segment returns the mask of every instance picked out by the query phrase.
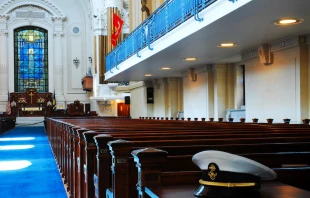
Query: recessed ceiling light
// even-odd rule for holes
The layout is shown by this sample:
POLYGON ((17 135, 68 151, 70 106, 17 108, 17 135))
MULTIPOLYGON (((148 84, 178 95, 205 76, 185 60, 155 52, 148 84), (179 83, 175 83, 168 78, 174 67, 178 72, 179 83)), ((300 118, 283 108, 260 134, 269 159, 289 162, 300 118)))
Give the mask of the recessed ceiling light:
POLYGON ((151 74, 146 74, 143 76, 147 76, 148 77, 153 75, 151 74))
POLYGON ((160 69, 165 70, 170 70, 172 68, 168 67, 163 67, 160 69))
POLYGON ((218 45, 218 47, 227 48, 234 47, 238 45, 234 43, 220 43, 222 44, 218 45))
POLYGON ((196 61, 198 59, 193 57, 192 57, 190 58, 185 58, 182 60, 189 61, 196 61))
POLYGON ((287 18, 289 19, 284 19, 278 20, 273 23, 276 25, 283 25, 281 26, 290 25, 298 24, 303 22, 303 19, 297 19, 289 18, 291 19, 287 18))

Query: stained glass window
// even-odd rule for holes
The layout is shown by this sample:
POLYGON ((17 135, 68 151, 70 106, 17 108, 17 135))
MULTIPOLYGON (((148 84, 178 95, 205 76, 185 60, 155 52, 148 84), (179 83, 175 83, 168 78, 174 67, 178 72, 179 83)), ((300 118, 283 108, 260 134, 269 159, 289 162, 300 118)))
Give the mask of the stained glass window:
POLYGON ((27 26, 29 27, 22 27, 14 30, 14 63, 15 67, 14 71, 15 87, 15 92, 25 92, 27 88, 36 88, 38 92, 48 92, 48 39, 47 30, 37 27, 27 26))

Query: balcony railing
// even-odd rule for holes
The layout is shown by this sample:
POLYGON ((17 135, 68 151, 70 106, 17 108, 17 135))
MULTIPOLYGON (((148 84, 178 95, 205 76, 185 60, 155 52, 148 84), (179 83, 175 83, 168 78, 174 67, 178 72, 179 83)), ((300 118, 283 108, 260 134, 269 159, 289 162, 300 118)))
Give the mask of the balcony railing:
POLYGON ((142 23, 132 32, 112 51, 106 56, 106 71, 110 71, 112 74, 112 69, 114 68, 118 69, 117 66, 135 54, 140 57, 139 53, 143 48, 148 47, 149 50, 153 50, 151 44, 162 37, 175 28, 189 19, 193 17, 198 21, 204 20, 199 17, 199 12, 203 10, 218 0, 169 0, 164 3, 155 11, 142 23))

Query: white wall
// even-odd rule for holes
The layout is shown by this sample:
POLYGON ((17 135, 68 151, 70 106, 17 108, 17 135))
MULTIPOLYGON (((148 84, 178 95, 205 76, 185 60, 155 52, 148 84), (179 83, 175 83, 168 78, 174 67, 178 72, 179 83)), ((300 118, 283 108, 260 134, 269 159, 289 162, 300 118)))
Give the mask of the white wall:
POLYGON ((146 92, 146 90, 145 86, 141 86, 141 87, 136 88, 131 91, 131 103, 130 114, 132 118, 136 118, 149 116, 147 110, 146 92))
POLYGON ((161 79, 157 81, 156 85, 154 85, 154 117, 165 117, 165 98, 164 83, 162 79, 161 79))
POLYGON ((298 48, 278 52, 274 54, 274 59, 275 61, 272 65, 268 66, 261 64, 258 58, 252 60, 245 63, 245 82, 246 104, 246 119, 250 120, 255 117, 259 119, 260 122, 266 122, 266 118, 273 118, 275 122, 283 122, 282 118, 290 118, 292 123, 299 119, 297 112, 298 110, 296 105, 299 100, 299 96, 296 92, 297 82, 299 82, 298 77, 296 79, 296 66, 295 62, 297 58, 298 48))
POLYGON ((207 95, 208 97, 207 91, 208 89, 207 84, 208 86, 207 79, 207 71, 203 71, 205 72, 197 73, 197 80, 196 82, 192 82, 188 77, 184 77, 183 79, 184 103, 184 117, 186 118, 191 117, 192 119, 196 117, 200 119, 203 117, 207 117, 208 113, 208 109, 207 106, 208 102, 207 95))
MULTIPOLYGON (((0 90, 4 89, 10 92, 14 92, 14 76, 13 35, 14 29, 19 27, 32 25, 41 27, 48 30, 49 54, 49 92, 56 91, 57 106, 61 105, 64 106, 71 101, 79 99, 82 102, 89 102, 87 94, 82 88, 81 81, 85 74, 89 65, 87 57, 92 56, 93 42, 87 42, 92 39, 91 22, 91 12, 89 2, 82 0, 69 0, 39 1, 41 0, 26 1, 18 0, 14 1, 0 0, 0 5, 4 5, 0 11, 0 15, 10 15, 4 27, 7 27, 8 34, 7 39, 8 47, 7 45, 8 58, 7 63, 9 66, 7 71, 8 80, 0 85, 0 90), (32 4, 38 6, 37 10, 47 13, 44 18, 17 18, 11 10, 16 8, 25 10, 22 6, 26 7, 32 4), (80 59, 80 64, 77 69, 73 64, 74 57, 80 59), (79 27, 80 33, 76 35, 72 33, 72 27, 79 27)), ((5 104, 8 98, 2 93, 0 104, 0 111, 5 111, 5 104)))

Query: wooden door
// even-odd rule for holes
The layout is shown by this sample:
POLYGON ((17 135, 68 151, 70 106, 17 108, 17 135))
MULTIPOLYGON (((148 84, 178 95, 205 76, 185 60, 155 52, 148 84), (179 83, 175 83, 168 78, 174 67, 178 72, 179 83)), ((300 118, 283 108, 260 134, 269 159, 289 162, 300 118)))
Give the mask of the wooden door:
POLYGON ((118 103, 117 106, 117 116, 124 117, 129 117, 130 115, 130 104, 120 103, 118 103))

